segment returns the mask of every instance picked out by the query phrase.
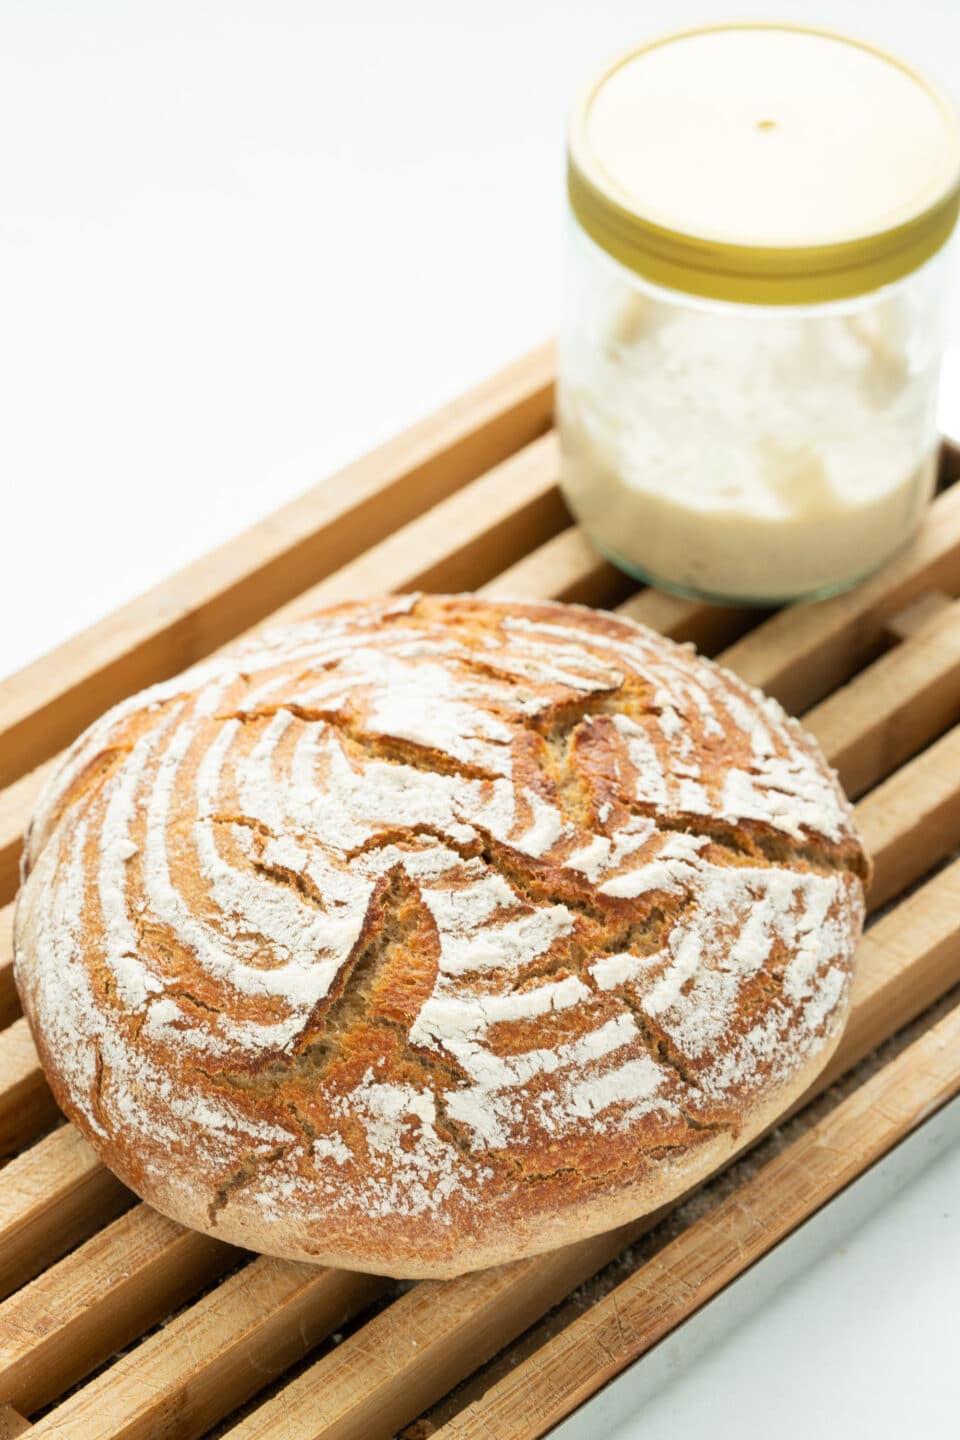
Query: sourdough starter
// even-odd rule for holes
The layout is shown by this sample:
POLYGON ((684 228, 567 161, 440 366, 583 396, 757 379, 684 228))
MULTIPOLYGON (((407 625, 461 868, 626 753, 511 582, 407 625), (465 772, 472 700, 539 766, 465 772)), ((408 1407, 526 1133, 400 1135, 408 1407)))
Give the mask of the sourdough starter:
POLYGON ((600 333, 570 336, 563 357, 558 405, 566 499, 596 545, 628 570, 696 595, 771 602, 843 589, 892 556, 912 533, 932 490, 935 470, 935 419, 929 369, 935 354, 912 339, 911 311, 903 295, 803 312, 755 308, 748 326, 739 310, 723 305, 670 303, 651 287, 626 294, 620 284, 607 291, 613 303, 594 319, 600 333))

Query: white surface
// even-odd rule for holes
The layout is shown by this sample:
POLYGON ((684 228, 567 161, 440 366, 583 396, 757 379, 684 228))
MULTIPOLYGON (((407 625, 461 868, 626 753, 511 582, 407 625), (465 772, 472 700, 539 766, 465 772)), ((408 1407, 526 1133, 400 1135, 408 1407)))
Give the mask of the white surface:
POLYGON ((749 1272, 551 1434, 553 1440, 689 1440, 707 1435, 713 1440, 832 1440, 836 1437, 906 1440, 923 1435, 951 1438, 958 1433, 956 1367, 956 1281, 960 1271, 960 1229, 956 1201, 960 1184, 960 1101, 955 1101, 749 1272))
MULTIPOLYGON (((646 34, 738 10, 729 0, 490 0, 480 8, 429 0, 204 0, 113 0, 0 0, 0 474, 4 547, 0 578, 0 674, 16 669, 552 332, 557 303, 565 111, 574 89, 599 62, 646 34)), ((752 10, 859 30, 928 67, 947 89, 959 94, 960 7, 951 0, 834 0, 813 5, 786 1, 752 10)))
MULTIPOLYGON (((436 0, 300 0, 178 0, 155 6, 143 0, 0 0, 0 534, 0 674, 27 662, 552 332, 557 300, 565 106, 575 87, 599 61, 646 33, 739 10, 739 4, 667 0, 490 0, 477 8, 436 0)), ((817 5, 785 3, 748 8, 858 30, 924 65, 956 96, 960 90, 960 6, 953 0, 837 0, 817 5)), ((838 1268, 826 1309, 807 1319, 791 1294, 779 1303, 800 1328, 788 1369, 816 1376, 823 1408, 856 1404, 855 1430, 818 1426, 821 1434, 887 1435, 888 1402, 875 1385, 847 1388, 838 1368, 813 1372, 825 1314, 837 1347, 876 1318, 872 1298, 849 1295, 838 1268)), ((890 1309, 904 1309, 902 1375, 907 1378, 937 1342, 936 1314, 957 1295, 956 1248, 949 1263, 925 1250, 909 1274, 896 1270, 890 1309)), ((744 1351, 737 1373, 749 1377, 750 1408, 763 1415, 784 1377, 744 1351)), ((957 1382, 948 1364, 922 1399, 927 1408, 952 1403, 957 1382)), ((890 1251, 875 1252, 878 1281, 890 1251)), ((955 1413, 938 1433, 955 1433, 955 1413)))

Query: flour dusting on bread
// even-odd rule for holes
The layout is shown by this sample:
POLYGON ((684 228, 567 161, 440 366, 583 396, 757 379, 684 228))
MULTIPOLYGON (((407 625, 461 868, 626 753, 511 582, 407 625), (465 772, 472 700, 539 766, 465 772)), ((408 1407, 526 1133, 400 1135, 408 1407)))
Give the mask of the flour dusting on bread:
POLYGON ((777 705, 691 652, 622 619, 573 607, 417 596, 343 606, 257 637, 115 708, 78 740, 39 802, 28 840, 16 935, 17 977, 57 1098, 121 1175, 167 1212, 259 1249, 411 1274, 443 1273, 524 1253, 620 1219, 672 1195, 744 1134, 832 1049, 844 1020, 867 867, 840 787, 811 741, 777 705))

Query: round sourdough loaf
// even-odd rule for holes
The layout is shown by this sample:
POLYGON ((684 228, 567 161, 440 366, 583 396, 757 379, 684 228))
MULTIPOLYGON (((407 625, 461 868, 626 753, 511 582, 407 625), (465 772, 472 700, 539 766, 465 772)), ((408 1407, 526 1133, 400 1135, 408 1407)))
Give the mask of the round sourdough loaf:
POLYGON ((272 1254, 405 1276, 444 1276, 530 1254, 624 1222, 676 1196, 716 1167, 802 1093, 834 1048, 843 1026, 868 868, 839 785, 813 743, 778 705, 696 655, 617 616, 568 606, 426 596, 344 605, 258 637, 115 708, 77 741, 41 799, 28 836, 15 939, 18 987, 55 1097, 108 1165, 142 1197, 185 1224, 272 1254))

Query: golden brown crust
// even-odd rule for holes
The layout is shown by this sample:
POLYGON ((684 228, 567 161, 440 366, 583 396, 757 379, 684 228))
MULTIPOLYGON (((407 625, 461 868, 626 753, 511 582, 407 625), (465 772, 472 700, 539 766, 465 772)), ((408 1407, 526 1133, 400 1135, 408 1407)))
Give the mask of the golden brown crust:
POLYGON ((15 938, 18 984, 55 1097, 111 1167, 140 1194, 179 1220, 257 1250, 407 1276, 442 1275, 514 1258, 606 1228, 663 1203, 703 1177, 809 1085, 841 1033, 868 868, 844 798, 813 743, 776 705, 691 653, 614 616, 573 607, 489 602, 469 597, 411 597, 343 606, 250 643, 118 708, 80 739, 39 804, 30 833, 15 938))

